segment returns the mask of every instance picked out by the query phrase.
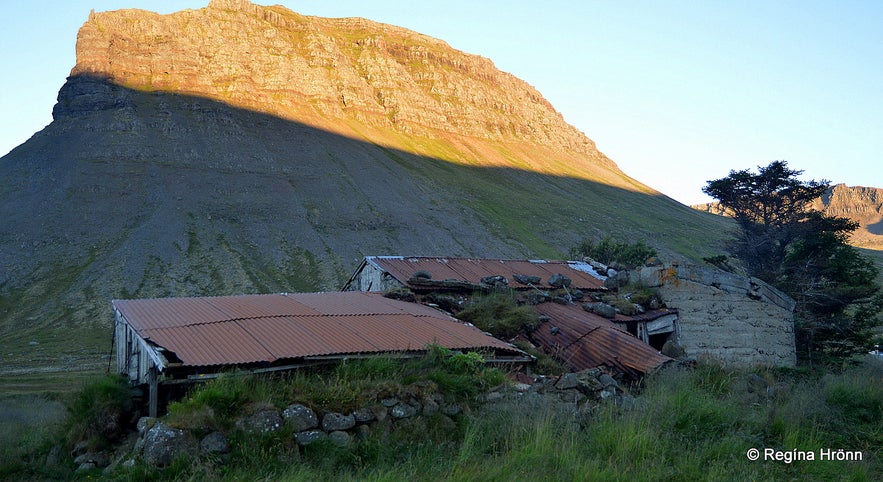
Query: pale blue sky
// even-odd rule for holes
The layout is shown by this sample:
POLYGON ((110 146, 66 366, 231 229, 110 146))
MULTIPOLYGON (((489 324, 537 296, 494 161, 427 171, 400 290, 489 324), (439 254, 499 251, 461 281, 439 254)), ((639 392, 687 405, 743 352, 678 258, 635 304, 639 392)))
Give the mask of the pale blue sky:
MULTIPOLYGON (((705 202, 701 189, 707 180, 725 177, 731 169, 754 168, 774 160, 787 160, 791 168, 806 170, 805 177, 855 185, 883 187, 883 1, 580 1, 576 0, 490 1, 279 0, 254 2, 261 4, 279 3, 302 14, 333 17, 358 16, 402 26, 445 40, 456 49, 488 57, 500 68, 534 85, 570 122, 585 133, 628 174, 683 203, 705 202)), ((0 154, 6 153, 49 123, 58 90, 73 66, 76 33, 92 9, 143 8, 163 13, 206 6, 208 1, 85 0, 55 1, 29 0, 5 5, 0 47, 5 73, 0 80, 0 154)))

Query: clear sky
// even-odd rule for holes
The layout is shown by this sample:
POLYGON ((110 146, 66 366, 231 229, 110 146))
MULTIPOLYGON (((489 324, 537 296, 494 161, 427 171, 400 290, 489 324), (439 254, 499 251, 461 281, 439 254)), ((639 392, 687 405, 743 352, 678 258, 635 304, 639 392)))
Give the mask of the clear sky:
MULTIPOLYGON (((731 169, 752 169, 775 160, 786 160, 791 168, 805 170, 804 178, 883 188, 883 2, 875 0, 605 1, 573 0, 441 0, 430 2, 411 0, 256 0, 260 4, 280 3, 301 14, 331 17, 357 16, 406 27, 444 40, 459 50, 488 57, 500 68, 532 84, 574 125, 589 137, 629 175, 686 204, 707 201, 701 190, 706 181, 726 176, 731 169)), ((164 13, 208 5, 208 1, 139 0, 30 0, 5 3, 0 43, 4 74, 0 79, 0 156, 21 143, 50 122, 57 92, 74 64, 75 35, 91 10, 142 8, 164 13)))

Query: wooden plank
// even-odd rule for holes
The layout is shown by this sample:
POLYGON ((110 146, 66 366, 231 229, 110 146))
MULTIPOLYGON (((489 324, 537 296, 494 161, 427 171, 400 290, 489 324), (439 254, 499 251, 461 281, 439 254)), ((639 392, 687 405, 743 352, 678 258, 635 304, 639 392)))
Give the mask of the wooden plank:
POLYGON ((149 416, 154 418, 157 417, 158 407, 158 388, 157 371, 155 367, 151 367, 148 373, 149 395, 149 416))

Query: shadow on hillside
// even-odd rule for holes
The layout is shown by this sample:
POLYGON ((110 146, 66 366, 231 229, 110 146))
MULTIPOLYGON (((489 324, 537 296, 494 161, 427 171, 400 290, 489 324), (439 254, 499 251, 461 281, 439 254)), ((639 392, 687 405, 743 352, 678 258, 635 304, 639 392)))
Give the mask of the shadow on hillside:
MULTIPOLYGON (((439 230, 429 230, 436 243, 420 243, 421 236, 405 236, 402 241, 414 244, 411 248, 391 243, 387 248, 419 254, 526 257, 563 255, 580 239, 610 234, 628 240, 642 239, 655 246, 688 256, 716 254, 727 221, 697 212, 664 196, 652 196, 590 181, 509 168, 472 167, 407 152, 203 98, 176 94, 138 92, 116 85, 100 77, 72 76, 61 90, 53 114, 55 121, 43 133, 10 153, 0 169, 7 172, 17 167, 16 159, 27 159, 33 168, 56 159, 53 174, 67 179, 72 190, 93 189, 86 202, 116 189, 99 179, 111 172, 135 191, 143 190, 166 169, 197 173, 215 184, 215 191, 200 194, 239 199, 229 208, 243 208, 239 215, 220 212, 216 215, 258 221, 274 210, 268 199, 274 191, 290 215, 303 217, 320 235, 354 231, 406 232, 407 225, 463 224, 465 228, 489 232, 472 241, 462 230, 448 229, 449 233, 465 237, 464 242, 438 243, 439 230), (461 248, 452 253, 433 251, 446 246, 461 248), (40 149, 29 149, 30 143, 41 143, 40 149), (496 237, 500 246, 486 243, 496 237), (96 169, 84 168, 85 160, 96 169)), ((201 192, 177 192, 166 178, 166 186, 155 186, 153 196, 176 195, 210 212, 213 206, 193 197, 201 192)), ((54 203, 78 201, 55 196, 54 203)), ((383 248, 368 243, 373 255, 383 248)))
POLYGON ((51 124, 0 160, 0 244, 0 338, 5 346, 16 346, 8 359, 26 358, 40 365, 51 365, 72 350, 90 357, 105 351, 107 342, 91 336, 110 322, 108 299, 153 296, 192 296, 338 289, 364 255, 404 255, 521 258, 561 258, 581 240, 609 235, 628 241, 644 240, 669 256, 699 257, 720 254, 730 221, 695 211, 664 196, 651 196, 590 181, 509 168, 467 166, 355 139, 300 123, 202 98, 177 94, 141 92, 115 85, 100 77, 70 77, 61 90, 51 124), (90 327, 79 338, 75 327, 90 327))

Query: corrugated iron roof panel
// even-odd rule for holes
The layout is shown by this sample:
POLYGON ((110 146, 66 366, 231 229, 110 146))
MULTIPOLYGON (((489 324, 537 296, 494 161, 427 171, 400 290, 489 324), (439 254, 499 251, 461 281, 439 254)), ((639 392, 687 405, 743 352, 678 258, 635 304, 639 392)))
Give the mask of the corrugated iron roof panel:
POLYGON ((287 296, 323 315, 351 315, 374 314, 396 314, 405 313, 426 315, 437 310, 421 305, 413 303, 402 304, 402 302, 384 297, 375 292, 366 292, 350 291, 348 292, 322 293, 304 293, 288 294, 287 296))
POLYGON ((648 372, 671 360, 607 319, 585 311, 579 305, 561 305, 553 303, 544 303, 536 306, 537 311, 550 318, 550 322, 542 323, 538 329, 531 333, 531 337, 551 353, 555 354, 574 370, 579 370, 605 365, 616 368, 633 376, 648 372))
POLYGON ((239 319, 261 317, 284 316, 296 316, 319 315, 319 312, 288 296, 281 294, 270 294, 266 295, 247 295, 206 298, 214 306, 228 315, 230 319, 239 319))
POLYGON ((332 316, 309 316, 301 317, 267 318, 246 320, 239 322, 257 339, 264 343, 280 358, 293 358, 305 356, 327 355, 337 353, 373 352, 378 350, 357 332, 344 326, 332 316))
POLYGON ((114 305, 127 320, 137 319, 141 328, 173 327, 222 321, 228 318, 227 314, 220 310, 210 302, 208 298, 167 298, 163 299, 121 300, 114 301, 114 305))
POLYGON ((168 327, 220 322, 236 319, 259 317, 319 315, 319 312, 290 297, 279 294, 267 295, 242 295, 234 296, 166 298, 127 300, 116 300, 112 303, 126 319, 135 318, 141 321, 141 326, 145 328, 168 327))
POLYGON ((540 277, 541 281, 537 286, 541 288, 549 288, 548 279, 555 274, 563 274, 572 280, 571 287, 583 290, 603 290, 603 280, 587 272, 582 263, 575 267, 573 262, 561 261, 489 259, 469 258, 413 257, 369 257, 372 264, 377 265, 404 284, 418 271, 424 271, 431 274, 433 280, 447 280, 452 279, 478 284, 483 277, 501 275, 507 278, 510 287, 517 288, 527 287, 513 280, 515 274, 540 277))
POLYGON ((241 364, 270 361, 274 359, 273 355, 250 334, 235 323, 222 322, 216 323, 153 329, 146 330, 138 334, 173 354, 186 366, 197 366, 241 364))
POLYGON ((187 366, 225 365, 264 362, 308 356, 412 350, 421 350, 433 342, 450 349, 490 348, 514 355, 522 353, 507 344, 438 311, 422 305, 384 298, 380 293, 338 292, 282 295, 246 295, 234 297, 200 298, 178 298, 113 301, 114 305, 137 334, 174 354, 187 366))

